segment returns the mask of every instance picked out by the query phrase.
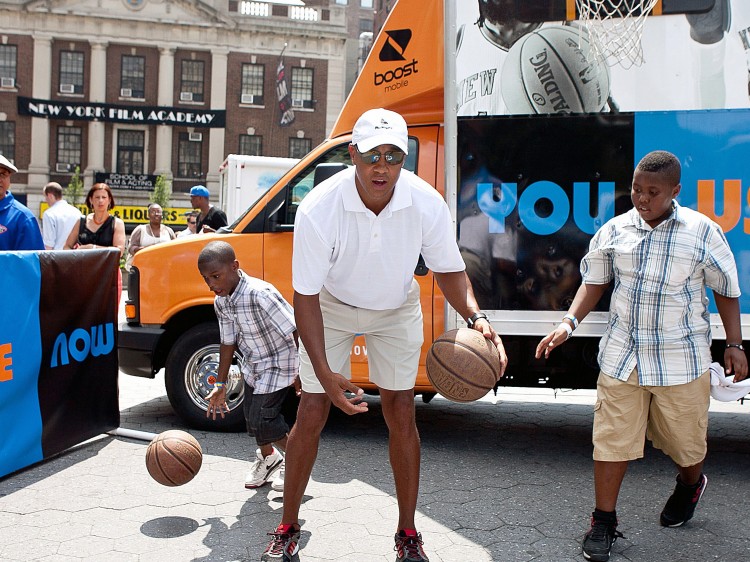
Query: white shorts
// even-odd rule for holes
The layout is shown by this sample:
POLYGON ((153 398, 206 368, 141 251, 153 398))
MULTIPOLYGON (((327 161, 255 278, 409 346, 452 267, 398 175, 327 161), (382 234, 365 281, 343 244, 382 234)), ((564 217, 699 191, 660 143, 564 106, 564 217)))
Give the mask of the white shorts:
MULTIPOLYGON (((405 303, 400 308, 387 310, 371 310, 348 305, 333 297, 326 289, 322 289, 319 298, 323 319, 327 361, 332 370, 351 379, 349 364, 351 349, 356 336, 362 334, 366 340, 370 382, 383 389, 396 391, 413 389, 415 383, 421 350, 424 338, 419 286, 414 279, 405 303)), ((310 393, 325 393, 316 375, 304 346, 300 342, 300 377, 303 391, 310 393)))

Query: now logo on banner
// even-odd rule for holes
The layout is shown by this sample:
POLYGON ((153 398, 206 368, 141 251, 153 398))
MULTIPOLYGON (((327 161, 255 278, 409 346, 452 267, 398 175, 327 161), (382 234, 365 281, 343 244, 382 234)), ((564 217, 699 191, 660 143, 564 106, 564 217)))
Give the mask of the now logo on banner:
POLYGON ((110 322, 103 325, 93 326, 88 330, 81 328, 74 329, 68 337, 64 332, 59 334, 54 343, 50 367, 64 366, 69 364, 71 359, 80 363, 90 356, 95 357, 111 353, 114 347, 114 324, 110 322))

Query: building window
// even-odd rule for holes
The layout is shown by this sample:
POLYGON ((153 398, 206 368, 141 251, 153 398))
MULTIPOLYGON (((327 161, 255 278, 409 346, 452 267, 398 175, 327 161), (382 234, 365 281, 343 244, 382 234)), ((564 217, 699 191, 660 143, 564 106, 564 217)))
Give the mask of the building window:
POLYGON ((239 136, 239 154, 258 156, 262 156, 262 136, 243 134, 239 136))
POLYGON ((196 134, 184 133, 179 133, 179 139, 177 173, 180 178, 197 178, 202 175, 201 168, 202 140, 197 140, 196 134))
POLYGON ((360 19, 359 22, 359 31, 360 33, 367 32, 373 32, 373 20, 369 19, 360 19))
POLYGON ((0 45, 0 87, 7 87, 11 88, 16 87, 17 69, 17 46, 13 45, 0 45))
POLYGON ((348 4, 348 0, 335 0, 335 3, 338 5, 346 5, 348 4))
POLYGON ((301 158, 311 151, 312 145, 311 139, 307 138, 301 138, 293 137, 289 139, 289 158, 301 158))
POLYGON ((64 94, 83 94, 84 70, 84 53, 76 51, 60 51, 60 60, 59 93, 64 94))
POLYGON ((71 127, 61 126, 57 128, 57 163, 56 172, 73 172, 76 166, 80 166, 82 153, 82 129, 79 127, 71 127))
POLYGON ((117 142, 117 172, 123 174, 144 174, 144 162, 145 132, 137 130, 119 130, 117 142))
POLYGON ((242 64, 241 89, 241 103, 256 105, 264 105, 263 91, 264 79, 264 65, 254 64, 242 64))
POLYGON ((2 121, 0 124, 0 153, 13 163, 15 159, 15 122, 2 121))
POLYGON ((183 60, 181 64, 181 80, 180 101, 204 102, 204 61, 183 60))
POLYGON ((140 56, 130 56, 126 55, 122 57, 121 84, 120 96, 141 99, 145 99, 145 58, 140 56))
POLYGON ((362 8, 373 8, 373 0, 360 0, 360 4, 362 8))
POLYGON ((291 94, 293 107, 313 109, 313 79, 314 73, 312 68, 293 67, 291 77, 291 94))

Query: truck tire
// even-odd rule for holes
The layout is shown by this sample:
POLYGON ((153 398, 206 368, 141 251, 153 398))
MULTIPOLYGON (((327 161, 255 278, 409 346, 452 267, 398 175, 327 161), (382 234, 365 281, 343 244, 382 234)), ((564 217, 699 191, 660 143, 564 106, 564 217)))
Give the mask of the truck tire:
POLYGON ((217 415, 215 420, 206 417, 208 406, 206 397, 212 390, 219 362, 219 330, 217 324, 206 322, 192 327, 178 338, 168 355, 165 368, 165 385, 168 398, 173 408, 180 418, 191 428, 210 431, 242 431, 245 427, 242 405, 244 394, 243 379, 239 368, 242 358, 240 354, 236 352, 227 383, 227 404, 230 411, 222 418, 217 415))

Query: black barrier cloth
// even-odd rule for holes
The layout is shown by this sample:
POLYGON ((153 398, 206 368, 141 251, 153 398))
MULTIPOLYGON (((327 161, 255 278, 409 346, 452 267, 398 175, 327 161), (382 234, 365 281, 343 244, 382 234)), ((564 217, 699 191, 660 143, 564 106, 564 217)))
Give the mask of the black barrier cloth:
POLYGON ((118 367, 116 354, 119 252, 113 249, 101 250, 40 252, 41 278, 40 315, 42 358, 39 374, 39 404, 42 420, 42 450, 45 458, 102 433, 120 427, 117 380, 118 367))

